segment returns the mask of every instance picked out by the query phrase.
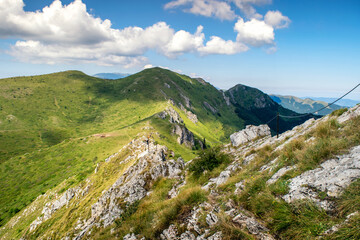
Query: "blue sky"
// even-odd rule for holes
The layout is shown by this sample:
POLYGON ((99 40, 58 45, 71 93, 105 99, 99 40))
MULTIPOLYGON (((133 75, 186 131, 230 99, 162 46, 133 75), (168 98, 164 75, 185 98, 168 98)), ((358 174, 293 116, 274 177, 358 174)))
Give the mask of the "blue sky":
MULTIPOLYGON (((303 0, 299 1, 287 0, 162 0, 104 0, 100 1, 90 0, 0 0, 0 77, 41 74, 73 69, 80 70, 90 75, 101 72, 115 72, 134 73, 151 66, 162 66, 192 76, 200 76, 217 87, 227 89, 239 83, 258 88, 268 93, 288 94, 297 96, 338 97, 360 82, 360 0, 303 0)), ((359 89, 347 97, 360 100, 359 89)))

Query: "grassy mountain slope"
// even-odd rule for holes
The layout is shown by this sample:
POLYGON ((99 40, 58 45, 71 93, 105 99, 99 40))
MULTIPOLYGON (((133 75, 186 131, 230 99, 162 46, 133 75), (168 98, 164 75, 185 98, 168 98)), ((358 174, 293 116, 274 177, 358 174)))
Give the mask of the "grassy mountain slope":
MULTIPOLYGON (((283 107, 275 102, 266 94, 255 88, 253 88, 239 84, 225 92, 236 109, 235 111, 237 115, 241 118, 245 120, 245 125, 252 124, 257 125, 261 124, 265 124, 278 114, 288 116, 296 116, 301 115, 283 107)), ((279 131, 280 133, 290 129, 297 125, 301 124, 308 119, 315 116, 307 116, 296 118, 279 118, 279 131)), ((268 124, 272 131, 275 132, 277 127, 275 119, 268 124)))
MULTIPOLYGON (((11 157, 44 147, 55 145, 67 138, 85 136, 96 133, 113 131, 132 124, 149 117, 165 108, 168 99, 172 99, 177 104, 181 103, 186 108, 198 115, 199 121, 207 128, 216 134, 209 136, 205 136, 214 141, 218 141, 235 128, 243 128, 242 120, 234 116, 232 107, 225 107, 221 94, 209 84, 204 85, 193 79, 163 69, 156 68, 146 70, 126 78, 112 81, 94 78, 77 71, 71 71, 39 76, 11 78, 0 80, 1 93, 0 98, 0 163, 11 157), (219 108, 219 113, 215 115, 205 108, 203 104, 204 99, 215 107, 219 108), (189 98, 191 108, 186 107, 185 98, 189 98), (165 82, 171 88, 165 87, 165 82)), ((197 129, 199 134, 208 132, 197 129)))
MULTIPOLYGON (((168 192, 183 179, 163 177, 146 186, 150 194, 128 206, 121 198, 115 203, 127 210, 117 214, 118 218, 108 226, 103 228, 101 216, 94 220, 99 225, 93 225, 81 239, 121 239, 130 232, 146 239, 159 239, 161 233, 171 225, 175 226, 179 235, 187 231, 196 236, 200 235, 192 226, 196 225, 201 233, 207 237, 221 231, 222 239, 256 239, 260 236, 265 237, 270 235, 277 239, 315 239, 319 237, 326 239, 357 239, 360 235, 358 227, 360 215, 355 215, 347 220, 347 215, 360 210, 359 197, 359 180, 354 180, 339 197, 328 196, 329 192, 322 192, 314 189, 320 200, 328 200, 337 204, 333 212, 327 212, 308 200, 301 200, 291 203, 285 202, 282 197, 289 192, 290 180, 304 172, 317 168, 327 160, 346 153, 349 148, 360 145, 359 125, 359 115, 340 124, 336 118, 345 111, 341 110, 328 117, 294 129, 290 135, 285 134, 279 138, 261 138, 237 148, 227 145, 222 148, 223 154, 229 154, 227 158, 218 152, 210 151, 202 154, 198 161, 194 160, 192 164, 202 167, 214 164, 208 171, 201 171, 199 175, 192 174, 191 165, 183 173, 186 181, 176 197, 170 198, 168 192), (201 188, 214 177, 218 177, 224 170, 232 173, 218 186, 214 185, 208 191, 201 188), (271 184, 266 183, 280 169, 297 165, 271 184), (340 224, 338 232, 328 234, 324 233, 336 224, 340 224), (212 161, 222 159, 215 164, 203 162, 202 157, 212 161), (253 154, 252 160, 245 164, 245 159, 253 154), (235 221, 237 213, 241 217, 235 221), (216 219, 213 224, 209 219, 216 219), (264 170, 264 166, 271 167, 264 170)), ((30 207, 19 212, 5 227, 0 229, 0 237, 7 239, 19 238, 30 239, 58 239, 79 236, 83 225, 92 215, 92 206, 119 179, 130 166, 136 164, 138 159, 125 160, 134 153, 126 149, 108 162, 100 162, 98 171, 90 173, 87 179, 83 179, 75 182, 73 178, 69 178, 35 200, 30 207), (41 216, 44 205, 58 199, 69 187, 73 188, 88 189, 85 194, 77 195, 56 211, 45 221, 31 232, 28 227, 37 217, 41 216)), ((142 128, 142 133, 135 138, 140 139, 143 135, 160 130, 159 134, 154 134, 156 142, 166 138, 165 142, 176 142, 168 132, 168 120, 152 117, 129 127, 135 132, 142 128), (158 128, 159 124, 165 128, 158 128)), ((175 156, 167 156, 165 163, 175 156)), ((112 193, 118 192, 114 188, 112 193)))
POLYGON ((251 116, 259 113, 248 105, 256 104, 256 100, 251 100, 255 95, 237 101, 235 105, 228 104, 224 98, 223 93, 201 79, 193 79, 183 75, 159 68, 152 68, 119 80, 105 80, 92 77, 78 71, 70 71, 38 76, 0 79, 0 189, 0 225, 4 224, 14 215, 43 193, 57 187, 67 179, 72 179, 66 188, 78 183, 92 173, 98 163, 118 150, 141 132, 146 132, 149 127, 160 134, 154 139, 160 144, 165 145, 187 161, 195 157, 198 151, 177 143, 177 136, 171 133, 173 125, 154 116, 170 106, 176 110, 184 121, 184 125, 200 140, 205 139, 207 144, 212 146, 228 142, 228 136, 236 130, 244 128, 245 124, 254 124, 263 123, 275 110, 272 105, 264 108, 272 108, 264 115, 251 116), (198 121, 189 118, 195 114, 198 121))
MULTIPOLYGON (((292 96, 270 95, 272 99, 283 107, 291 110, 298 113, 308 113, 313 112, 326 106, 327 106, 327 103, 322 101, 315 101, 309 98, 303 99, 302 99, 292 96)), ((333 111, 342 108, 341 106, 334 104, 324 109, 317 113, 319 115, 325 115, 329 114, 333 111)))
POLYGON ((151 119, 155 128, 162 133, 163 138, 157 139, 173 149, 185 159, 190 160, 195 155, 191 150, 177 144, 176 137, 170 134, 171 128, 151 116, 170 106, 176 109, 184 121, 186 127, 192 131, 198 139, 206 139, 207 144, 218 144, 236 129, 243 128, 243 121, 234 114, 233 106, 226 106, 221 93, 209 84, 166 70, 156 68, 147 70, 120 80, 104 80, 91 77, 77 71, 71 71, 39 76, 0 79, 1 89, 0 132, 1 172, 0 213, 3 224, 13 215, 36 198, 40 194, 57 185, 69 177, 74 177, 80 180, 92 171, 98 162, 103 160, 143 130, 137 126, 151 119), (195 113, 199 121, 194 123, 188 119, 184 111, 180 109, 180 103, 189 111, 195 113), (218 109, 217 113, 212 112, 204 106, 204 98, 213 107, 218 109), (170 98, 175 106, 169 103, 170 98))

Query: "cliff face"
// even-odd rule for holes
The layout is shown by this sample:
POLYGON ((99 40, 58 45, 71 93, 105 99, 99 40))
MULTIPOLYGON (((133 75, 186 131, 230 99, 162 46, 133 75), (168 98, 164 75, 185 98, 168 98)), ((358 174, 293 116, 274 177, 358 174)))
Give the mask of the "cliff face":
MULTIPOLYGON (((109 239, 115 238, 132 239, 232 239, 236 238, 275 239, 334 238, 345 233, 345 239, 356 236, 359 217, 359 197, 360 159, 360 138, 359 134, 360 118, 360 105, 348 111, 336 113, 317 120, 311 119, 299 126, 282 134, 278 138, 270 136, 265 126, 261 126, 258 132, 254 126, 247 128, 236 134, 243 136, 252 136, 243 141, 222 146, 219 153, 227 155, 229 160, 196 176, 188 168, 198 162, 197 158, 187 163, 181 158, 177 158, 174 151, 154 140, 162 135, 149 125, 143 129, 149 131, 153 137, 149 138, 147 134, 140 134, 117 152, 99 164, 92 174, 78 184, 72 186, 68 184, 69 180, 40 196, 3 226, 0 231, 2 239, 20 238, 25 239, 96 239, 100 238, 109 239)), ((174 126, 183 127, 181 118, 174 109, 169 109, 156 117, 174 126)))

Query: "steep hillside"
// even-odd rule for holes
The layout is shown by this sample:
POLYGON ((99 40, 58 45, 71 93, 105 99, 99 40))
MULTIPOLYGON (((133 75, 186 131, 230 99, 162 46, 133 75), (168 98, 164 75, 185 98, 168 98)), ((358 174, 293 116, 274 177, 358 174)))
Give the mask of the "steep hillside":
MULTIPOLYGON (((166 110, 142 122, 138 127, 142 129, 135 138, 120 147, 115 153, 99 162, 95 169, 87 178, 77 181, 72 178, 67 179, 38 197, 27 207, 19 212, 4 226, 0 229, 0 237, 6 239, 20 238, 25 239, 197 239, 314 239, 320 237, 327 239, 358 239, 360 235, 358 227, 360 216, 359 194, 360 162, 360 105, 348 111, 340 110, 319 120, 311 119, 276 138, 269 135, 263 137, 254 135, 249 127, 242 131, 244 135, 253 139, 237 139, 241 144, 235 147, 231 144, 206 150, 189 163, 185 163, 175 150, 162 144, 166 142, 173 142, 168 130, 184 127, 182 119, 170 104, 166 110), (159 125, 169 127, 166 131, 161 131, 159 125)), ((191 137, 184 138, 190 141, 191 137)))
POLYGON ((117 130, 147 118, 164 109, 168 100, 173 101, 176 106, 183 109, 183 113, 190 116, 193 112, 198 116, 199 123, 186 121, 199 136, 208 138, 209 143, 216 142, 230 134, 233 128, 243 128, 243 121, 235 116, 231 106, 226 106, 220 93, 211 85, 162 69, 157 68, 146 70, 126 78, 114 81, 98 79, 76 71, 71 71, 40 76, 11 78, 0 80, 1 93, 0 98, 0 163, 11 157, 45 147, 51 146, 73 137, 87 136, 92 134, 117 130), (207 132, 212 132, 211 137, 207 132))
POLYGON ((158 68, 147 70, 120 80, 103 80, 88 76, 80 72, 72 71, 39 76, 0 79, 1 92, 0 131, 1 173, 0 180, 0 224, 3 225, 10 217, 29 204, 39 195, 70 177, 75 178, 74 182, 80 181, 91 172, 99 161, 114 153, 116 149, 135 137, 142 129, 141 127, 158 113, 170 107, 182 118, 181 128, 174 129, 156 119, 152 121, 158 132, 162 133, 158 141, 166 144, 186 160, 193 159, 196 150, 201 148, 204 141, 208 146, 220 143, 235 129, 241 129, 244 122, 234 114, 233 106, 226 106, 223 96, 210 84, 165 70, 158 68), (191 131, 192 143, 185 146, 182 139, 178 140, 177 133, 183 137, 191 131))
MULTIPOLYGON (((245 127, 242 115, 251 117, 253 109, 250 105, 256 103, 256 98, 242 103, 244 107, 240 110, 229 101, 225 93, 219 91, 210 84, 199 78, 195 79, 160 68, 152 68, 119 80, 105 80, 92 77, 77 71, 70 71, 40 76, 0 79, 1 94, 0 109, 0 187, 0 225, 4 225, 17 213, 34 202, 40 195, 58 188, 60 192, 80 184, 92 174, 96 166, 123 147, 140 133, 155 145, 167 146, 168 150, 167 156, 180 157, 186 162, 194 158, 202 148, 228 143, 230 134, 245 127)), ((257 117, 253 119, 246 119, 247 123, 256 124, 262 122, 263 118, 257 117)), ((110 174, 105 177, 107 181, 116 177, 110 174)), ((267 105, 262 111, 272 107, 267 105)), ((269 110, 268 116, 274 112, 269 110)))
MULTIPOLYGON (((303 99, 292 96, 270 95, 272 99, 283 107, 291 110, 298 113, 310 113, 322 108, 328 105, 326 102, 320 101, 315 101, 309 98, 303 99)), ((342 108, 341 106, 334 104, 316 113, 319 115, 325 115, 329 114, 335 110, 342 108)))
MULTIPOLYGON (((297 116, 300 115, 290 110, 283 107, 275 102, 266 94, 257 89, 249 87, 244 85, 239 84, 224 93, 228 98, 231 103, 235 106, 235 111, 239 118, 244 119, 246 125, 252 124, 256 125, 263 124, 267 123, 279 113, 280 115, 289 116, 297 116)), ((291 118, 279 118, 279 132, 283 132, 296 126, 302 123, 308 119, 316 116, 303 116, 305 117, 291 118)), ((269 126, 274 133, 277 129, 277 125, 276 121, 270 121, 269 126)))

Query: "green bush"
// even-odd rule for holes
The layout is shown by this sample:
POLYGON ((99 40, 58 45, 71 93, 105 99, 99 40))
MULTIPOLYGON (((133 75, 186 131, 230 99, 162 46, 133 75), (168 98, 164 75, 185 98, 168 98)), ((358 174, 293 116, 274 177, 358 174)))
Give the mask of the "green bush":
POLYGON ((346 108, 343 108, 336 110, 331 113, 330 116, 340 116, 341 115, 349 109, 346 108))
POLYGON ((215 148, 206 149, 201 151, 198 156, 198 158, 195 158, 191 164, 190 163, 189 171, 194 173, 195 176, 199 176, 205 171, 211 171, 215 168, 224 163, 229 163, 230 159, 229 155, 225 154, 226 153, 221 152, 219 147, 215 147, 215 148))

